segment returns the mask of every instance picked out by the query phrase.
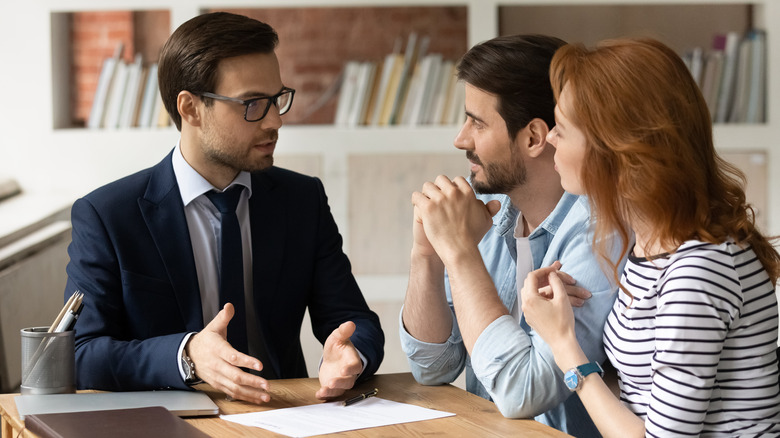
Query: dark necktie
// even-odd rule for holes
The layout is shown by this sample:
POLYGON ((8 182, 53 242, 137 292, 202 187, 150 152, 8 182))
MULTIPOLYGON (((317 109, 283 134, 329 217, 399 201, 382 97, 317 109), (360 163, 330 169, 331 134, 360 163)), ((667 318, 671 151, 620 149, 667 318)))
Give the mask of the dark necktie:
POLYGON ((235 314, 228 326, 227 335, 227 341, 237 350, 244 353, 248 353, 246 317, 244 293, 243 259, 240 227, 236 213, 236 208, 239 201, 243 186, 236 185, 223 192, 212 191, 205 194, 219 211, 221 215, 221 237, 219 247, 219 287, 220 309, 228 302, 232 303, 235 309, 235 314))

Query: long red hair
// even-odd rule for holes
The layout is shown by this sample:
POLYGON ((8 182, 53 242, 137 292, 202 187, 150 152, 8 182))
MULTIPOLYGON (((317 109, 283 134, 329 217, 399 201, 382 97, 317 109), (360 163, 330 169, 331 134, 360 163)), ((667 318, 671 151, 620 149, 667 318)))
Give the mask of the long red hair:
POLYGON ((586 135, 587 147, 581 174, 583 188, 589 198, 596 225, 594 244, 599 253, 613 269, 615 279, 619 280, 617 265, 608 258, 604 237, 616 232, 623 240, 622 256, 627 253, 630 232, 626 219, 641 219, 649 232, 649 242, 659 242, 663 248, 677 248, 686 240, 693 239, 718 244, 729 238, 752 247, 774 284, 780 274, 780 257, 768 239, 756 229, 754 210, 746 203, 744 174, 717 154, 713 144, 711 118, 703 96, 680 57, 671 49, 658 41, 650 39, 618 39, 601 42, 594 50, 580 45, 567 45, 556 51, 549 71, 556 101, 565 85, 571 102, 566 115, 586 135))

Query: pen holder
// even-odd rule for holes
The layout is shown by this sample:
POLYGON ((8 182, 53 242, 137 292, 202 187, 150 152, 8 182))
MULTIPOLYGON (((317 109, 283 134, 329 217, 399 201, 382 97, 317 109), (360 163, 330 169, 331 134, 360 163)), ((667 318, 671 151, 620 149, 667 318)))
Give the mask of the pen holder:
POLYGON ((21 329, 21 336, 22 377, 21 388, 21 394, 48 394, 71 393, 75 392, 75 364, 74 331, 67 331, 56 333, 48 333, 49 327, 33 327, 21 329))

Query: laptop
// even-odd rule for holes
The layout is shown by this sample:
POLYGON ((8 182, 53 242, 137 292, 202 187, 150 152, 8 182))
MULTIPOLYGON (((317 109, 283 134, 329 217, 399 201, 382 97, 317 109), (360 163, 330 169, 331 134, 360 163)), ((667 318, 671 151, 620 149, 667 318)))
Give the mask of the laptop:
POLYGON ((15 397, 16 406, 21 419, 26 415, 106 410, 160 406, 164 407, 174 414, 181 417, 219 415, 219 409, 206 393, 197 391, 171 390, 151 391, 115 392, 37 395, 20 395, 15 397))

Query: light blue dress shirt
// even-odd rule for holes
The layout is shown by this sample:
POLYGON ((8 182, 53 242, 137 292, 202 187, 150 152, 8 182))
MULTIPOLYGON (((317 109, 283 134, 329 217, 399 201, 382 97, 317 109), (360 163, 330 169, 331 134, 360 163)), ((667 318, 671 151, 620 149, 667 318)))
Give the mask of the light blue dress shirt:
MULTIPOLYGON (((512 418, 531 418, 576 436, 600 436, 578 397, 567 389, 549 347, 527 324, 522 316, 519 322, 509 315, 499 317, 484 330, 475 343, 472 357, 468 356, 455 318, 448 279, 445 278, 445 286, 454 321, 452 332, 448 340, 441 344, 426 343, 413 338, 400 323, 401 346, 408 357, 411 370, 417 381, 431 385, 449 383, 455 380, 465 368, 467 391, 493 401, 504 416, 512 418)), ((561 261, 562 269, 593 294, 581 308, 574 308, 577 338, 589 360, 603 362, 606 357, 603 347, 603 328, 616 296, 616 287, 602 268, 602 263, 592 250, 593 237, 587 198, 565 193, 554 210, 528 237, 535 270, 550 265, 557 260, 561 261)), ((509 311, 517 299, 516 262, 516 242, 513 232, 519 212, 505 195, 477 195, 484 202, 494 199, 501 201, 502 208, 494 217, 494 224, 479 244, 484 263, 494 282, 500 298, 509 311)), ((613 245, 616 259, 620 245, 613 245)))

